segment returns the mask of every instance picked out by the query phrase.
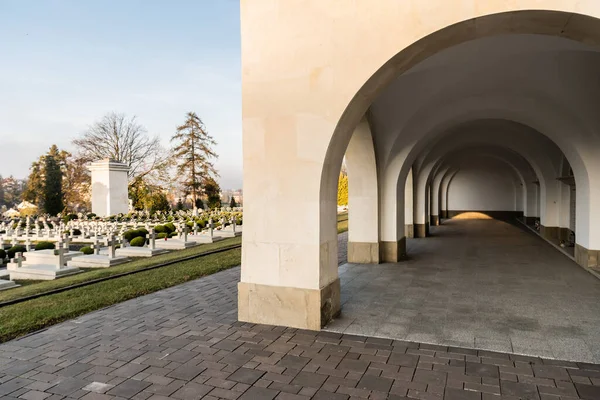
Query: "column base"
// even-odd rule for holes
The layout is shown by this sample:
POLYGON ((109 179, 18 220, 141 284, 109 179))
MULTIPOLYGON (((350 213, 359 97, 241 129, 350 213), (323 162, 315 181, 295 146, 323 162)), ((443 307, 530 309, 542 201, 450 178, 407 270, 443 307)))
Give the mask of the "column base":
POLYGON ((406 224, 405 227, 405 237, 408 238, 414 238, 414 226, 411 224, 406 224))
POLYGON ((390 262, 395 263, 404 260, 406 257, 406 238, 404 237, 397 241, 384 241, 380 242, 380 256, 381 262, 385 263, 390 262))
POLYGON ((431 221, 430 222, 431 226, 439 226, 439 224, 440 220, 438 215, 431 215, 430 217, 431 221))
POLYGON ((584 247, 578 244, 575 244, 575 259, 578 264, 584 267, 589 268, 597 268, 600 266, 599 262, 600 258, 600 250, 591 250, 584 247))
POLYGON ((448 218, 448 214, 447 210, 441 210, 440 214, 442 219, 446 219, 448 218))
POLYGON ((348 263, 369 264, 378 264, 380 261, 380 248, 378 242, 374 243, 362 242, 350 242, 349 240, 348 245, 347 255, 348 263))
POLYGON ((540 225, 540 235, 546 239, 556 244, 560 244, 560 228, 558 227, 551 227, 540 225))
POLYGON ((417 238, 423 238, 427 237, 429 230, 429 225, 430 224, 427 223, 423 224, 414 224, 414 237, 417 238))
POLYGON ((319 330, 333 318, 339 314, 341 308, 340 299, 340 280, 338 279, 321 289, 310 289, 265 285, 242 282, 238 282, 238 317, 239 321, 261 324, 284 326, 312 330, 319 330))
POLYGON ((559 240, 562 242, 569 243, 570 240, 571 242, 571 237, 572 231, 568 228, 562 228, 561 226, 559 234, 559 240))
POLYGON ((532 226, 536 223, 534 222, 540 218, 537 217, 533 217, 525 216, 524 219, 524 221, 527 225, 532 226))

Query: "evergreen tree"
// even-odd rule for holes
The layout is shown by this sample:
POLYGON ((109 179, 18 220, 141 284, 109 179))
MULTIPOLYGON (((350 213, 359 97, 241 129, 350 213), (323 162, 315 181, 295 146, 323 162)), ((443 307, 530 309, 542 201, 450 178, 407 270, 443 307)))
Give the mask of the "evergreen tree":
POLYGON ((184 205, 182 199, 183 198, 179 198, 177 203, 176 205, 176 209, 179 211, 184 209, 184 205))
POLYGON ((40 208, 43 206, 44 178, 43 165, 42 166, 43 155, 39 161, 33 162, 30 170, 30 174, 27 180, 25 191, 23 193, 23 200, 30 202, 36 205, 40 208))
MULTIPOLYGON (((188 112, 186 122, 177 128, 175 135, 170 140, 175 143, 173 150, 177 165, 177 174, 181 177, 183 189, 191 195, 194 209, 197 201, 202 192, 202 183, 218 175, 214 167, 213 160, 218 157, 212 148, 216 143, 214 139, 208 133, 201 119, 194 112, 188 112)), ((206 188, 204 190, 206 194, 206 188)))
POLYGON ((232 208, 237 207, 237 204, 233 195, 231 197, 230 203, 230 207, 232 208))
POLYGON ((45 178, 43 195, 44 209, 45 212, 51 215, 55 215, 63 211, 64 206, 63 199, 62 178, 63 176, 59 160, 59 152, 57 146, 53 145, 45 158, 45 178))
POLYGON ((212 178, 208 178, 203 181, 204 192, 207 197, 207 205, 209 209, 221 208, 220 188, 217 182, 212 178))

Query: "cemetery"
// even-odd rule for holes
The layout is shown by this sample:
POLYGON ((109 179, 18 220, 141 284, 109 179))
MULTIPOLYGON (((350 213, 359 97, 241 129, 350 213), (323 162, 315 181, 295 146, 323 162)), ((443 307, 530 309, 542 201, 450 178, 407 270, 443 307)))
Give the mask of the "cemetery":
POLYGON ((13 281, 30 280, 52 280, 83 272, 81 269, 106 268, 129 262, 136 257, 152 257, 168 252, 188 249, 199 245, 218 242, 226 238, 234 238, 240 236, 242 231, 242 208, 223 208, 208 212, 194 213, 188 210, 151 215, 145 212, 133 212, 106 217, 99 217, 92 214, 70 214, 65 216, 10 219, 0 222, 0 256, 5 267, 0 267, 0 290, 10 289, 19 286, 13 281))

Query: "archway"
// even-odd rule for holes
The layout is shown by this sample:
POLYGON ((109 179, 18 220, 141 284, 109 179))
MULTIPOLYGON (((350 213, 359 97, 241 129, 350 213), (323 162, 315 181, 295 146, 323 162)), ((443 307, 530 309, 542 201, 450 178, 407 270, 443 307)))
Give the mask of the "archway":
MULTIPOLYGON (((483 5, 475 11, 441 1, 436 5, 453 8, 453 12, 431 14, 417 6, 411 15, 401 2, 384 0, 377 9, 356 3, 348 14, 342 15, 333 3, 316 6, 282 5, 277 9, 243 6, 244 90, 244 143, 245 193, 247 206, 241 282, 239 286, 240 320, 318 329, 339 311, 339 283, 336 258, 335 189, 342 158, 354 130, 368 109, 377 114, 380 105, 374 102, 406 72, 418 77, 428 72, 413 68, 433 56, 483 38, 498 37, 501 43, 504 35, 532 35, 530 51, 547 46, 548 51, 574 51, 583 58, 595 56, 587 45, 600 43, 600 34, 594 16, 600 15, 598 7, 589 3, 581 5, 575 1, 553 2, 554 11, 522 11, 497 3, 483 5), (296 52, 283 62, 274 56, 285 52, 287 40, 294 40, 296 52), (373 33, 368 46, 357 46, 365 29, 373 33), (535 35, 576 40, 568 43, 538 39, 535 35), (268 27, 258 21, 265 17, 277 22, 268 27), (332 15, 337 16, 335 27, 328 23, 332 15), (312 24, 297 23, 304 18, 312 24), (416 17, 420 24, 410 24, 416 17)), ((568 158, 578 182, 577 235, 582 263, 592 262, 600 243, 600 234, 590 222, 599 213, 590 206, 600 195, 600 189, 588 184, 596 180, 590 171, 599 171, 598 162, 590 158, 589 150, 595 147, 594 122, 586 108, 575 110, 555 100, 551 93, 530 90, 532 98, 520 91, 485 99, 463 99, 465 115, 478 118, 503 118, 528 124, 553 140, 568 158), (532 102, 547 110, 564 109, 562 113, 551 113, 548 121, 525 121, 532 102), (577 143, 552 135, 552 130, 562 130, 566 125, 573 131, 571 136, 577 143)), ((403 253, 402 244, 405 236, 404 211, 404 182, 413 162, 422 149, 420 122, 433 116, 440 104, 434 101, 421 111, 413 113, 416 128, 412 137, 404 126, 398 132, 407 142, 399 147, 377 139, 395 125, 383 120, 374 121, 375 151, 379 166, 380 246, 399 259, 403 253), (399 176, 387 172, 391 150, 404 156, 399 176)), ((522 10, 544 6, 543 2, 521 3, 522 10)), ((451 120, 435 122, 448 127, 457 123, 457 113, 451 120)), ((434 97, 424 89, 421 95, 434 97)))

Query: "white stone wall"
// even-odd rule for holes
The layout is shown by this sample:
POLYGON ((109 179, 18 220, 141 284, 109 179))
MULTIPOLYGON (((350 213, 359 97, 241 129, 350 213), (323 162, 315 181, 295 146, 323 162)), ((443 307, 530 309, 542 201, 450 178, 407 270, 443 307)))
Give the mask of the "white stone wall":
POLYGON ((448 209, 458 211, 517 211, 516 202, 515 180, 508 166, 499 161, 488 160, 478 162, 462 168, 455 176, 448 188, 448 209))

